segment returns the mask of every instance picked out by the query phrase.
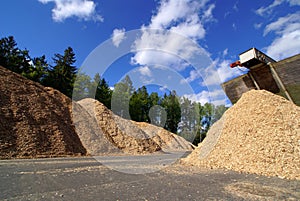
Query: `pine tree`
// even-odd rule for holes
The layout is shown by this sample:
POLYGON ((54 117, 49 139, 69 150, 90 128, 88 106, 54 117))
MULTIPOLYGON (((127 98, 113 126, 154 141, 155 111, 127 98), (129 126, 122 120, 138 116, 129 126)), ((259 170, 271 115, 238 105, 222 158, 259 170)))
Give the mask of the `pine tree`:
POLYGON ((94 82, 97 85, 95 95, 95 99, 99 101, 105 105, 106 107, 110 109, 111 107, 112 90, 110 89, 108 84, 104 78, 101 79, 99 74, 98 73, 95 75, 94 82))
POLYGON ((129 109, 130 115, 132 120, 140 122, 150 122, 148 114, 149 112, 150 106, 150 102, 149 95, 145 86, 143 86, 133 93, 133 94, 130 100, 130 105, 129 109))
POLYGON ((22 50, 17 47, 17 44, 13 36, 8 36, 10 37, 5 37, 0 40, 0 65, 10 70, 20 74, 25 74, 29 73, 30 65, 29 63, 31 59, 30 60, 29 51, 27 50, 22 50))
POLYGON ((69 97, 73 97, 72 96, 73 87, 76 76, 77 70, 75 66, 72 65, 76 62, 75 58, 75 54, 72 49, 73 48, 69 47, 64 51, 64 55, 59 54, 55 54, 53 60, 55 64, 50 71, 47 77, 45 78, 44 83, 47 86, 53 87, 63 93, 69 97))
POLYGON ((172 91, 168 96, 165 94, 163 99, 162 102, 162 107, 164 107, 167 113, 167 118, 165 126, 165 130, 166 129, 174 133, 177 133, 178 124, 179 124, 181 117, 181 110, 179 101, 175 91, 172 91))
POLYGON ((134 92, 134 89, 133 84, 129 76, 127 75, 121 82, 117 83, 114 87, 114 91, 112 95, 111 108, 114 113, 124 118, 129 119, 130 119, 129 106, 130 98, 134 92))
POLYGON ((33 80, 33 81, 42 83, 43 81, 43 80, 47 74, 49 69, 48 69, 49 67, 48 63, 47 63, 45 55, 44 55, 40 57, 35 57, 32 61, 32 65, 31 65, 28 73, 23 75, 29 79, 33 80))

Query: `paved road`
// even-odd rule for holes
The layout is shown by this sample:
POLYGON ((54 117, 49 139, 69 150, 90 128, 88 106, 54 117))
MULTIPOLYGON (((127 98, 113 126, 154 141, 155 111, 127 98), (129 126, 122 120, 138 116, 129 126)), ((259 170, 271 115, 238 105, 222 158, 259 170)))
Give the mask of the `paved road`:
POLYGON ((241 174, 231 171, 201 170, 176 164, 171 166, 166 165, 170 162, 170 157, 177 157, 177 155, 166 155, 148 156, 130 157, 126 156, 110 157, 102 157, 97 160, 91 157, 79 158, 65 158, 22 160, 4 160, 0 161, 0 200, 115 200, 228 200, 249 200, 253 199, 264 200, 300 200, 300 181, 290 181, 277 178, 269 178, 261 176, 241 174), (142 169, 151 170, 150 173, 138 174, 131 174, 123 173, 133 168, 142 173, 142 169), (158 165, 165 166, 164 169, 154 172, 151 168, 155 160, 159 161, 158 165), (110 168, 116 168, 122 167, 121 172, 110 168), (136 161, 144 160, 135 167, 136 161))

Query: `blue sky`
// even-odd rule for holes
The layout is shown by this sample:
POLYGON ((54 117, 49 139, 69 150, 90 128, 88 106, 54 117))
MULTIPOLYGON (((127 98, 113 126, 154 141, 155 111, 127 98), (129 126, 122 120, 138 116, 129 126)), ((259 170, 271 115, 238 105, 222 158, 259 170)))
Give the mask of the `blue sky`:
MULTIPOLYGON (((141 34, 128 45, 133 51, 120 56, 113 61, 111 66, 100 66, 108 83, 112 86, 126 74, 133 76, 137 86, 144 84, 149 86, 158 85, 157 90, 170 90, 174 89, 193 100, 203 103, 209 101, 219 104, 224 102, 229 103, 220 87, 221 83, 243 73, 243 69, 230 69, 228 65, 238 59, 238 54, 252 47, 258 48, 276 60, 280 60, 300 53, 300 0, 254 0, 248 1, 240 0, 129 0, 1 0, 1 21, 0 38, 13 35, 21 49, 28 48, 32 57, 46 55, 49 64, 54 53, 62 53, 70 45, 76 53, 76 67, 82 66, 93 50, 108 40, 115 49, 111 49, 109 53, 114 54, 129 40, 132 34, 141 34), (192 62, 201 63, 201 67, 194 66, 192 62), (153 34, 149 29, 160 29, 153 34), (153 51, 145 51, 150 47, 153 51)), ((96 64, 106 59, 97 54, 96 64)), ((98 70, 96 66, 85 67, 94 72, 98 70)))

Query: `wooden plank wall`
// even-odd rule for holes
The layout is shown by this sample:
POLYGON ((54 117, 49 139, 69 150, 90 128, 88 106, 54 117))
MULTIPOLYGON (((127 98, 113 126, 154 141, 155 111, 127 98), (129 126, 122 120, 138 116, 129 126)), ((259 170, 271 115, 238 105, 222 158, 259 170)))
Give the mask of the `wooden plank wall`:
MULTIPOLYGON (((288 92, 293 99, 294 103, 300 106, 300 54, 294 56, 280 61, 272 64, 277 73, 288 92)), ((222 84, 222 87, 232 103, 236 103, 243 93, 256 88, 254 84, 249 75, 250 74, 245 74, 222 84)), ((270 65, 263 65, 258 67, 251 70, 251 73, 261 89, 264 89, 280 95, 285 96, 283 90, 278 86, 280 86, 275 80, 270 70, 270 65)))

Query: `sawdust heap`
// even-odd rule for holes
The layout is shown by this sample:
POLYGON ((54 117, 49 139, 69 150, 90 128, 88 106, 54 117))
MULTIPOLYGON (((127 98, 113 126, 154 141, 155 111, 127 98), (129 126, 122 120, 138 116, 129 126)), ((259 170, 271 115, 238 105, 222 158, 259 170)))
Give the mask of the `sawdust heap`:
MULTIPOLYGON (((130 121, 113 114, 113 112, 108 109, 100 102, 90 98, 87 98, 77 102, 81 105, 93 116, 94 116, 98 124, 98 130, 100 130, 109 142, 123 152, 133 154, 137 154, 152 153, 161 150, 160 146, 152 139, 142 130, 130 121)), ((89 149, 91 142, 87 142, 85 146, 88 149, 89 149)), ((92 154, 94 155, 96 150, 88 150, 92 154)))
POLYGON ((192 151, 194 146, 183 138, 164 129, 160 127, 150 124, 143 122, 132 122, 135 124, 151 137, 161 148, 163 152, 183 151, 192 151))
POLYGON ((211 168, 221 168, 250 173, 254 173, 269 176, 277 176, 281 178, 296 179, 300 179, 300 108, 283 98, 263 90, 259 91, 253 90, 244 94, 239 101, 224 114, 220 121, 215 123, 209 131, 206 139, 185 159, 181 162, 194 165, 211 168))
POLYGON ((20 158, 43 157, 49 157, 71 155, 86 155, 86 150, 82 145, 80 140, 75 131, 70 112, 72 107, 72 101, 67 97, 58 91, 51 88, 46 88, 39 84, 25 78, 0 66, 0 158, 10 158, 15 157, 20 158))

